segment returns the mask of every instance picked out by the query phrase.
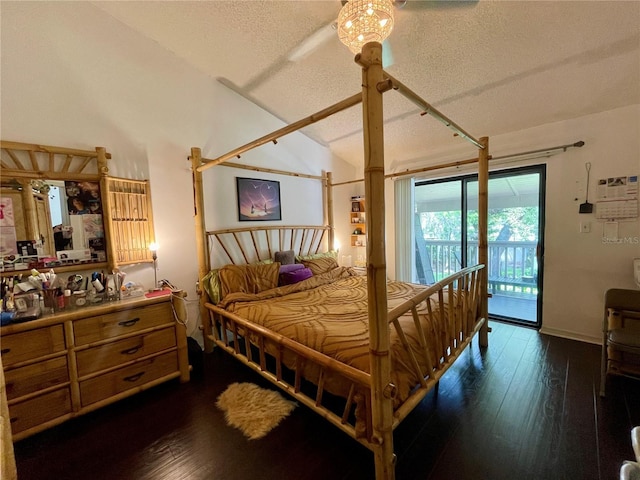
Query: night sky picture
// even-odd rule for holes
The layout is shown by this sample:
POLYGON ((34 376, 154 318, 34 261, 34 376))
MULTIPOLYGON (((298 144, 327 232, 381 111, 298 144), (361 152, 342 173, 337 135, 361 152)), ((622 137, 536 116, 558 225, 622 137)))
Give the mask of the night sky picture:
POLYGON ((239 221, 256 221, 281 220, 280 187, 278 181, 273 181, 236 177, 237 186, 238 204, 239 221))

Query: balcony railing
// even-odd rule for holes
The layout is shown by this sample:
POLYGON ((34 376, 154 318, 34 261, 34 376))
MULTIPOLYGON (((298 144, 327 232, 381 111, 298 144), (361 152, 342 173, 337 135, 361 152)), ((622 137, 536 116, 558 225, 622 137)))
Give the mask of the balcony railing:
MULTIPOLYGON (((488 243, 488 285, 490 293, 514 296, 537 296, 537 266, 536 250, 537 242, 507 241, 494 241, 488 243)), ((454 241, 430 240, 426 239, 426 259, 420 259, 427 265, 418 266, 419 276, 419 281, 426 283, 436 282, 462 268, 462 252, 460 242, 454 241)), ((467 264, 472 265, 478 262, 478 242, 469 242, 467 250, 467 264)))

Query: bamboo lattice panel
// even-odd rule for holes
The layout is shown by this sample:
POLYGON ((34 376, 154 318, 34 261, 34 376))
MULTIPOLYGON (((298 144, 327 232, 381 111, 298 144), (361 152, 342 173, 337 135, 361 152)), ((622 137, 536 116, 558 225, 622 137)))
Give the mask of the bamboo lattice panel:
POLYGON ((108 178, 108 194, 110 200, 112 231, 115 246, 116 264, 127 264, 153 261, 152 254, 149 249, 149 245, 155 241, 154 234, 149 181, 142 181, 113 178, 108 178))

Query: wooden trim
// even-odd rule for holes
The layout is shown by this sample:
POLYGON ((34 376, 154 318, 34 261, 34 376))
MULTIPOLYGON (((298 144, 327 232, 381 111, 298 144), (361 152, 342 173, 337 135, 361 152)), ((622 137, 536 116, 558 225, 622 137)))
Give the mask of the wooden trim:
POLYGON ((18 170, 7 168, 3 168, 2 176, 9 177, 32 179, 53 180, 63 181, 67 180, 76 181, 99 181, 99 175, 90 173, 62 172, 42 171, 18 170))
MULTIPOLYGON (((10 141, 0 140, 0 148, 11 150, 18 150, 40 152, 78 156, 88 156, 93 158, 97 158, 96 151, 88 150, 75 149, 63 147, 41 145, 10 141)), ((107 154, 107 159, 111 159, 111 155, 107 154)))
MULTIPOLYGON (((305 174, 288 171, 266 168, 252 166, 240 164, 229 162, 223 162, 218 165, 229 167, 253 171, 282 175, 311 179, 324 180, 324 176, 305 174)), ((207 162, 214 161, 208 159, 201 158, 201 162, 207 162)))
MULTIPOLYGON (((113 235, 113 226, 111 220, 111 205, 109 199, 108 180, 107 153, 105 147, 96 147, 96 155, 100 189, 101 201, 103 206, 102 211, 102 218, 105 231, 105 237, 107 240, 106 251, 108 267, 111 272, 117 267, 116 258, 114 254, 116 241, 113 235)), ((85 162, 86 164, 91 158, 87 156, 85 162)))

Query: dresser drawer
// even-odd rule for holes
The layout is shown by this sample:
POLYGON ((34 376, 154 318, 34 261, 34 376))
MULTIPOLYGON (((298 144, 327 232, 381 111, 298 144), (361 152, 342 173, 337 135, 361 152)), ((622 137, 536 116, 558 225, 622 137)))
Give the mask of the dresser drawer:
POLYGON ((75 345, 79 346, 102 340, 169 323, 174 323, 170 302, 158 304, 92 317, 80 320, 74 322, 75 345))
POLYGON ((7 398, 10 400, 60 384, 64 383, 69 381, 67 359, 66 355, 61 357, 6 371, 5 375, 7 398))
POLYGON ((2 361, 5 368, 14 364, 34 359, 65 350, 65 345, 63 325, 54 325, 52 326, 23 332, 5 336, 2 337, 1 343, 2 361))
POLYGON ((128 338, 77 352, 77 356, 78 376, 82 377, 88 374, 112 367, 177 346, 176 341, 175 327, 172 325, 167 328, 128 338))
POLYGON ((72 412, 70 393, 68 388, 64 388, 59 390, 21 402, 11 405, 9 410, 13 435, 72 412))
POLYGON ((172 351, 102 375, 80 382, 80 389, 82 405, 85 406, 95 403, 125 391, 137 387, 154 380, 178 371, 178 357, 176 351, 172 351))

